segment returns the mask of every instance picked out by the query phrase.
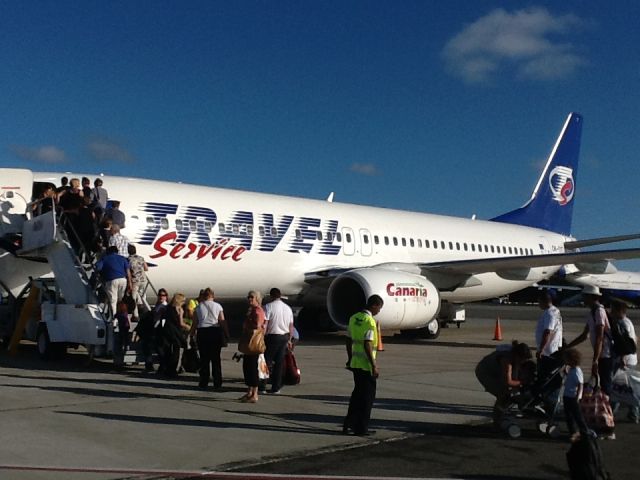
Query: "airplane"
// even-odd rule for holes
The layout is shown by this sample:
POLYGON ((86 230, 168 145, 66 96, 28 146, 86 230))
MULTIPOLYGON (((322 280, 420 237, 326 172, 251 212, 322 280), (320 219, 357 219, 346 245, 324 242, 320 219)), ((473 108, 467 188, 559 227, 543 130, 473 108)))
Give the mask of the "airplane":
MULTIPOLYGON (((339 203, 330 196, 326 201, 134 178, 101 176, 111 199, 118 199, 127 219, 123 232, 152 266, 147 274, 154 285, 194 297, 200 289, 210 285, 222 301, 241 301, 250 289, 266 292, 276 285, 297 307, 326 310, 334 324, 344 328, 352 314, 361 309, 370 295, 379 294, 385 303, 377 319, 382 330, 419 330, 434 339, 440 331, 440 317, 464 310, 464 303, 503 296, 551 277, 565 264, 591 265, 593 269, 607 269, 613 259, 640 258, 640 248, 581 252, 579 246, 614 243, 619 236, 579 241, 570 235, 583 119, 579 113, 569 113, 527 204, 488 221, 339 203)), ((15 233, 34 192, 48 184, 57 185, 62 174, 21 169, 0 169, 0 233, 15 233)), ((52 268, 40 258, 14 252, 3 242, 0 247, 0 283, 17 292, 31 277, 50 273, 52 268)))
POLYGON ((637 305, 640 304, 640 272, 635 272, 618 270, 610 273, 586 273, 577 269, 574 271, 567 266, 561 277, 567 282, 580 288, 589 285, 598 287, 606 297, 632 303, 637 305))

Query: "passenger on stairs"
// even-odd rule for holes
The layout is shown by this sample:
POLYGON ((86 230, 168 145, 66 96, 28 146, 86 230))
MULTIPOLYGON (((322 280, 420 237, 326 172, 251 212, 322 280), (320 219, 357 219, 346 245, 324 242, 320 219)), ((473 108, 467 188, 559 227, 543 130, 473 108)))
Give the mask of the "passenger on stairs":
POLYGON ((115 314, 118 301, 122 300, 127 290, 132 285, 130 268, 128 259, 118 254, 117 247, 111 246, 106 250, 106 255, 99 260, 96 264, 96 268, 100 273, 105 284, 105 290, 111 309, 111 315, 115 314))
POLYGON ((120 233, 120 229, 121 227, 114 222, 111 227, 111 235, 108 242, 108 246, 117 246, 118 254, 126 258, 129 256, 128 247, 129 243, 129 239, 125 236, 120 233))

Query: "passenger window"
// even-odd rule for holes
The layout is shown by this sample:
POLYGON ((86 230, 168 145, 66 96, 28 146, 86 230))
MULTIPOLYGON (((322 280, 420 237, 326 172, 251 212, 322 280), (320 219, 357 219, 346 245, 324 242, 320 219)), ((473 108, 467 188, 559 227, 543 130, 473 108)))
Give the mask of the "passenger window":
POLYGON ((418 245, 418 248, 422 248, 422 239, 418 239, 417 241, 418 245))
POLYGON ((183 224, 182 220, 176 218, 175 225, 177 231, 181 231, 183 228, 183 224))
POLYGON ((332 232, 327 232, 326 236, 326 240, 329 242, 331 242, 333 240, 333 236, 332 232))
POLYGON ((379 243, 379 239, 378 235, 374 235, 374 242, 377 246, 379 243))
POLYGON ((389 243, 389 238, 390 237, 386 236, 385 235, 384 240, 385 245, 387 245, 388 247, 389 243))
POLYGON ((322 238, 322 233, 321 231, 317 231, 316 234, 316 239, 319 241, 321 241, 323 237, 322 238))
POLYGON ((189 223, 189 227, 190 231, 197 231, 197 224, 195 220, 190 220, 189 223))
POLYGON ((352 241, 351 235, 350 233, 346 233, 345 238, 347 243, 351 243, 352 241))
POLYGON ((449 244, 449 249, 452 250, 453 250, 453 242, 450 241, 449 244))
POLYGON ((226 230, 225 225, 224 223, 220 223, 219 226, 219 233, 224 234, 226 230))
POLYGON ((485 244, 484 246, 484 250, 487 254, 489 252, 489 248, 488 245, 485 244))
POLYGON ((403 248, 404 247, 408 246, 407 245, 406 237, 405 239, 404 236, 401 240, 403 248))
POLYGON ((430 243, 428 239, 425 239, 425 248, 430 248, 430 243))
POLYGON ((246 229, 247 235, 253 236, 253 226, 251 225, 247 225, 246 229))
POLYGON ((232 230, 233 234, 239 234, 239 225, 235 224, 232 225, 232 230))
POLYGON ((397 237, 393 237, 393 244, 394 246, 398 246, 398 241, 397 237))
POLYGON ((440 242, 441 248, 442 249, 444 250, 446 248, 445 246, 445 242, 443 241, 440 242))
POLYGON ((495 250, 493 245, 490 246, 491 253, 495 253, 495 250))
POLYGON ((459 252, 460 248, 460 243, 458 242, 456 242, 456 250, 458 250, 459 252))
POLYGON ((296 229, 295 232, 296 241, 297 240, 302 240, 302 235, 300 229, 296 229))
POLYGON ((338 242, 342 242, 342 234, 339 232, 337 232, 336 235, 336 239, 338 242))
POLYGON ((265 236, 265 230, 264 226, 259 226, 259 228, 258 232, 261 237, 265 236))
POLYGON ((271 235, 275 237, 279 236, 278 235, 278 231, 276 227, 271 227, 271 235))
POLYGON ((464 243, 463 246, 464 247, 464 251, 468 251, 468 247, 467 243, 464 243))
POLYGON ((169 228, 169 223, 168 219, 164 218, 162 218, 160 222, 161 228, 166 230, 167 229, 169 228))
POLYGON ((363 243, 368 245, 369 243, 369 236, 367 235, 363 235, 363 243))
POLYGON ((147 216, 149 217, 146 217, 146 221, 148 225, 155 225, 155 218, 151 216, 147 216))
POLYGON ((414 244, 414 240, 415 239, 411 238, 409 240, 410 247, 414 247, 415 246, 414 244))
POLYGON ((204 224, 204 230, 207 232, 211 232, 212 230, 212 226, 213 226, 211 222, 207 221, 205 221, 204 224))
POLYGON ((475 251, 475 244, 471 244, 471 249, 474 253, 475 251))
POLYGON ((438 248, 438 244, 437 241, 434 241, 433 244, 433 248, 436 249, 438 248))

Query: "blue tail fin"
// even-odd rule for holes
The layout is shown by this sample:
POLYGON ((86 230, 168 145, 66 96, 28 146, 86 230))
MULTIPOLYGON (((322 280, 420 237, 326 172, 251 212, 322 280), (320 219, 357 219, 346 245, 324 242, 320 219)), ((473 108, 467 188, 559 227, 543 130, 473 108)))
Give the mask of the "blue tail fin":
POLYGON ((582 116, 572 112, 568 117, 552 151, 530 199, 524 206, 494 218, 491 221, 515 224, 539 228, 567 235, 571 232, 573 204, 575 194, 581 136, 582 124, 582 116))

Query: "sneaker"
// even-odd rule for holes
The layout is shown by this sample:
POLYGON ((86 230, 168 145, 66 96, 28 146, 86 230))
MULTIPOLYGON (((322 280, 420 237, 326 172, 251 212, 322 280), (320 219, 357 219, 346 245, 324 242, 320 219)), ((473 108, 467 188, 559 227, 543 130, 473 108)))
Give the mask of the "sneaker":
POLYGON ((273 390, 269 392, 270 394, 277 395, 281 393, 281 390, 279 389, 277 390, 273 390))
POLYGON ((267 394, 267 390, 265 389, 260 389, 259 392, 261 394, 267 394))
POLYGON ((605 440, 615 440, 616 438, 616 437, 615 433, 609 433, 611 434, 607 434, 600 436, 600 439, 605 440))

